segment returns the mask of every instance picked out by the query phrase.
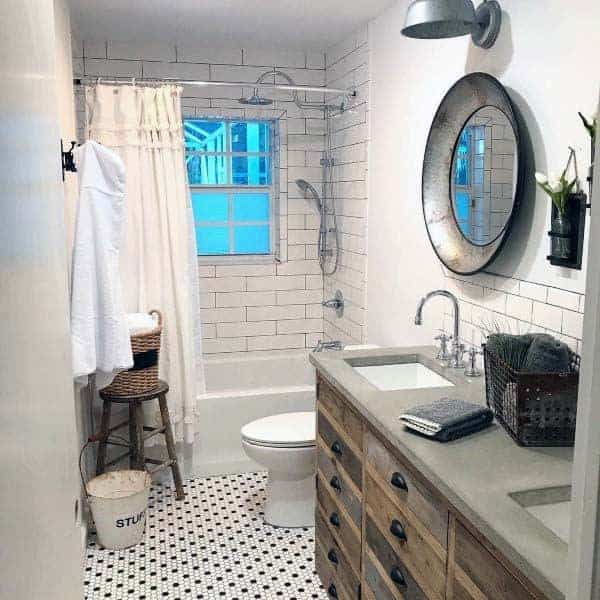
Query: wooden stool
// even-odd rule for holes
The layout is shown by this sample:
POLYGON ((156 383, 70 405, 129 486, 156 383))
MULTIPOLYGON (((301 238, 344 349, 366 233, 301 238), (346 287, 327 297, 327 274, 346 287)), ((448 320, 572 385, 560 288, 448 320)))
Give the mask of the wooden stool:
POLYGON ((103 401, 103 405, 96 470, 96 475, 102 474, 107 467, 129 457, 130 469, 145 470, 152 474, 167 467, 171 468, 178 500, 183 499, 185 495, 175 449, 175 445, 166 398, 169 388, 167 383, 161 380, 155 389, 139 394, 123 396, 100 390, 99 394, 103 401), (169 460, 163 461, 145 457, 144 442, 158 434, 163 434, 165 438, 169 460), (162 426, 157 428, 144 426, 143 417, 142 402, 152 400, 157 398, 159 403, 162 421, 162 426), (129 412, 129 419, 111 427, 110 423, 112 403, 128 404, 129 412), (107 444, 129 448, 126 452, 107 463, 106 458, 106 452, 107 444), (110 440, 109 437, 113 432, 127 426, 129 427, 129 444, 110 440), (146 468, 146 462, 157 466, 151 470, 146 468))

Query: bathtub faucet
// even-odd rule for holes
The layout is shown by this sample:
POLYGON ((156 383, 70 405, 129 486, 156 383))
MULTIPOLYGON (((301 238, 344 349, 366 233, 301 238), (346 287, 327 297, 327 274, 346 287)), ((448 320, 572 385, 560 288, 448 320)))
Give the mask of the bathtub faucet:
POLYGON ((341 351, 343 348, 342 342, 338 340, 333 340, 329 341, 319 340, 317 344, 313 349, 313 352, 320 352, 324 350, 336 350, 341 351))

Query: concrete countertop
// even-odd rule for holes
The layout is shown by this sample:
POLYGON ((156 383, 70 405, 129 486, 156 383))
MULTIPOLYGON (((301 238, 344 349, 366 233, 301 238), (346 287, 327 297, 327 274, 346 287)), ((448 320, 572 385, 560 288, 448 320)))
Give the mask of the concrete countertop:
POLYGON ((341 352, 333 351, 310 354, 310 361, 324 378, 345 395, 360 414, 412 463, 414 467, 510 561, 544 593, 551 599, 563 600, 566 586, 566 565, 568 546, 509 496, 511 492, 558 486, 570 485, 573 454, 572 448, 524 448, 517 445, 497 422, 485 431, 444 444, 410 433, 397 417, 408 408, 434 401, 445 395, 485 405, 484 377, 467 379, 461 370, 446 368, 435 359, 436 348, 425 347, 388 348, 341 352), (420 362, 452 382, 454 387, 391 391, 380 391, 355 371, 346 360, 361 357, 378 360, 383 364, 394 362, 392 358, 413 353, 420 362))

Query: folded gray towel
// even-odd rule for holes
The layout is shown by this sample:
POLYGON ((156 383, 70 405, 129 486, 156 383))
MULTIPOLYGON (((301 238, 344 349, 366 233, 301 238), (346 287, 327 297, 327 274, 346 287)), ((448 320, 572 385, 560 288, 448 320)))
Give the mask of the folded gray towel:
POLYGON ((441 441, 446 441, 467 435, 488 426, 493 421, 493 413, 489 408, 463 401, 458 399, 443 398, 436 402, 411 409, 398 417, 406 426, 418 432, 441 441))
POLYGON ((548 334, 535 334, 533 338, 522 367, 522 371, 534 373, 564 373, 569 371, 570 363, 570 352, 567 345, 548 334))
POLYGON ((543 333, 516 335, 500 333, 495 333, 488 336, 486 344, 488 350, 494 353, 515 370, 520 372, 541 373, 560 373, 569 371, 570 361, 570 352, 567 345, 548 334, 543 333))

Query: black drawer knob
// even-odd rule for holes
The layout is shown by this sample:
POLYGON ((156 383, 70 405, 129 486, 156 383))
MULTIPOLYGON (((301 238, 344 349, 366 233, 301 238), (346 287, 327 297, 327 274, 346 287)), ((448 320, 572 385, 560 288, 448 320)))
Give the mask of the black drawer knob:
POLYGON ((408 492, 408 487, 405 479, 402 474, 398 472, 393 472, 390 482, 395 487, 408 492))
POLYGON ((337 554, 334 549, 331 549, 328 553, 327 557, 330 562, 337 565, 339 561, 337 554))
POLYGON ((341 492, 341 483, 338 477, 337 476, 333 476, 330 481, 330 486, 335 490, 338 492, 341 492))
POLYGON ((404 587, 406 586, 406 581, 404 576, 401 571, 398 567, 393 567, 390 572, 390 577, 393 582, 399 586, 404 587))
POLYGON ((342 446, 340 442, 336 440, 331 445, 331 451, 335 454, 339 456, 343 455, 342 454, 342 446))
POLYGON ((406 533, 404 528, 400 521, 396 519, 393 519, 390 525, 390 532, 396 537, 402 541, 407 541, 406 533))
POLYGON ((340 521, 339 517, 337 513, 334 512, 330 515, 329 519, 330 523, 334 526, 338 528, 340 527, 340 521))
POLYGON ((333 598, 338 598, 337 590, 335 585, 333 584, 334 583, 330 584, 327 590, 328 595, 333 598))

